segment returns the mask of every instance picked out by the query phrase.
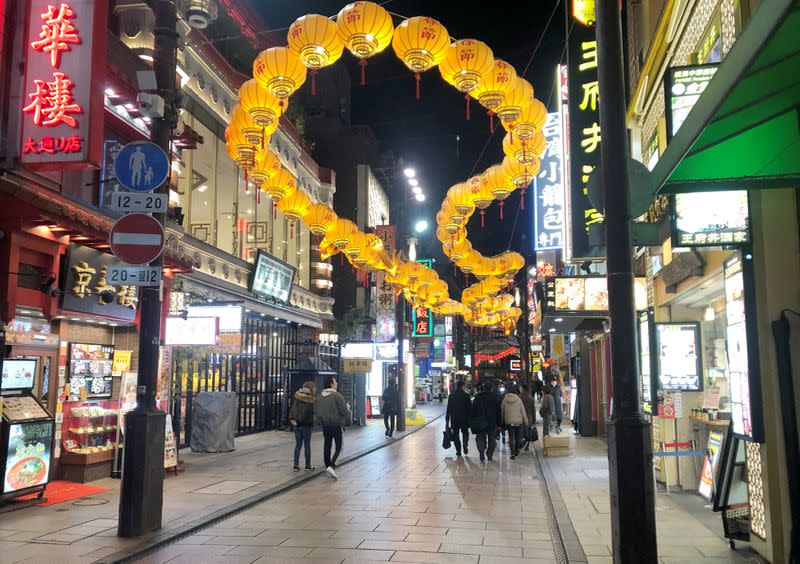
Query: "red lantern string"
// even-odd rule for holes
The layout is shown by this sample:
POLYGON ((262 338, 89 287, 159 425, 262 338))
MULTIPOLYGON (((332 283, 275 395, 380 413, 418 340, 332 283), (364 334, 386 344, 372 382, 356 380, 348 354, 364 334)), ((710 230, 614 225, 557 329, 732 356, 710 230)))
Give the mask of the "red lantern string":
POLYGON ((415 73, 416 89, 416 98, 418 101, 421 97, 420 92, 420 85, 421 77, 419 73, 415 73))
POLYGON ((258 189, 257 190, 257 204, 260 205, 261 199, 261 192, 260 188, 258 189))
POLYGON ((290 223, 290 239, 293 239, 295 223, 296 222, 292 221, 290 223))
MULTIPOLYGON (((514 126, 513 124, 509 126, 510 142, 512 144, 514 143, 513 138, 513 132, 514 126)), ((523 142, 523 146, 524 148, 524 144, 523 142)))
POLYGON ((494 130, 493 117, 494 113, 492 110, 488 110, 487 113, 490 119, 489 125, 490 127, 490 133, 494 134, 494 130))
POLYGON ((367 63, 366 59, 362 59, 358 62, 361 67, 361 71, 360 86, 364 86, 366 84, 365 75, 365 67, 367 63))
POLYGON ((466 120, 469 121, 470 119, 470 105, 471 97, 469 94, 465 94, 466 106, 466 120))
POLYGON ((504 200, 502 200, 499 202, 500 214, 500 220, 503 220, 504 218, 503 210, 504 208, 504 200))
POLYGON ((277 220, 277 206, 273 199, 272 205, 273 209, 273 220, 277 220))
POLYGON ((485 210, 483 210, 483 208, 480 212, 481 218, 481 226, 483 229, 484 225, 485 210))
POLYGON ((310 70, 311 78, 311 92, 312 96, 317 94, 316 93, 315 79, 316 75, 316 69, 312 69, 310 70))
POLYGON ((263 151, 265 144, 265 128, 262 127, 261 138, 261 147, 263 151))

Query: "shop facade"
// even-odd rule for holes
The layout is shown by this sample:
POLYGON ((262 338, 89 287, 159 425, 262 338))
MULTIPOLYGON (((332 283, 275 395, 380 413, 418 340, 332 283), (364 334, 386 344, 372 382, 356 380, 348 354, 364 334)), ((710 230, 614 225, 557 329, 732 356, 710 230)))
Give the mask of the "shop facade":
MULTIPOLYGON (((50 477, 85 481, 108 476, 114 468, 122 411, 130 408, 131 390, 135 398, 139 324, 136 288, 110 284, 104 273, 117 262, 109 252, 108 233, 118 215, 110 206, 112 194, 122 189, 114 180, 113 163, 118 150, 128 142, 148 139, 150 119, 137 103, 137 71, 149 70, 152 60, 152 15, 145 3, 129 1, 105 2, 75 2, 74 10, 80 42, 60 54, 59 67, 71 78, 74 98, 84 112, 74 116, 77 133, 65 122, 49 129, 29 107, 30 96, 16 96, 42 77, 52 80, 51 59, 25 40, 47 6, 34 0, 0 5, 4 47, 2 58, 2 106, 8 108, 0 127, 5 142, 0 157, 0 273, 0 306, 5 358, 36 358, 38 367, 31 392, 55 420, 50 477)), ((191 345, 162 346, 158 407, 173 414, 173 427, 185 436, 186 396, 204 389, 233 389, 239 393, 241 409, 238 431, 243 434, 276 427, 285 402, 286 369, 296 363, 299 343, 314 340, 324 321, 333 320, 328 282, 330 264, 316 255, 312 266, 310 232, 287 222, 230 161, 224 151, 224 132, 242 80, 203 37, 182 21, 178 30, 186 44, 180 50, 177 76, 185 101, 172 147, 163 277, 162 340, 170 319, 185 316, 186 293, 208 305, 240 304, 240 332, 217 334, 214 345, 187 353, 191 345), (263 264, 282 271, 282 294, 272 295, 256 283, 263 264)), ((298 176, 300 187, 316 202, 331 203, 336 185, 332 172, 316 165, 302 148, 298 131, 286 120, 269 141, 282 164, 298 176)))

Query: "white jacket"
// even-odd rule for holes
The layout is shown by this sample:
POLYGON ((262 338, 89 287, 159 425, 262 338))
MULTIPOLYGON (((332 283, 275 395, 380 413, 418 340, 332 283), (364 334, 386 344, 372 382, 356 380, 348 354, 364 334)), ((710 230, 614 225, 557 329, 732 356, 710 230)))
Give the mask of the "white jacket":
POLYGON ((526 411, 524 405, 519 396, 513 393, 507 393, 501 405, 502 417, 503 423, 508 426, 513 426, 528 425, 529 423, 526 411))

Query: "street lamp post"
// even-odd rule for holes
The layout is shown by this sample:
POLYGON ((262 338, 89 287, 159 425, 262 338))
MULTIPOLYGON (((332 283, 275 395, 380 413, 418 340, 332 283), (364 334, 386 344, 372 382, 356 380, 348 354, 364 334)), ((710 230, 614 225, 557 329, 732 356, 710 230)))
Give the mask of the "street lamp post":
POLYGON ((618 0, 598 0, 596 4, 597 18, 597 51, 600 106, 599 110, 602 135, 600 171, 604 197, 607 255, 612 383, 614 402, 608 437, 609 470, 613 559, 617 563, 637 562, 648 563, 657 562, 657 549, 652 462, 651 425, 645 421, 641 411, 636 332, 630 205, 630 181, 628 171, 625 94, 620 4, 618 0))

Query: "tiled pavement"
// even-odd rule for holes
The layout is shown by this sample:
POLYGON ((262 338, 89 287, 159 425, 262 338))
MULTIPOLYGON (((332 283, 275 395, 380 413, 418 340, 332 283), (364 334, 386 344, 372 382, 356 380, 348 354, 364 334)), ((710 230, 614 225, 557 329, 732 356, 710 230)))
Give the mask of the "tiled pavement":
POLYGON ((556 560, 535 458, 529 451, 516 460, 509 460, 507 451, 500 451, 494 462, 481 465, 473 444, 469 456, 456 460, 453 450, 441 449, 442 420, 407 438, 338 469, 339 481, 321 477, 163 549, 139 561, 156 563, 205 562, 346 563, 382 561, 460 564, 523 563, 551 563, 556 560))
MULTIPOLYGON (((185 449, 180 452, 186 471, 177 476, 170 475, 165 479, 163 525, 161 531, 136 539, 123 539, 116 536, 120 481, 109 478, 92 483, 112 490, 85 498, 46 507, 30 507, 0 515, 0 564, 15 562, 36 562, 89 563, 176 533, 204 521, 208 516, 222 514, 229 508, 267 494, 272 490, 299 477, 291 468, 291 459, 294 442, 293 434, 276 431, 256 434, 236 439, 236 450, 230 453, 216 454, 198 454, 185 449)), ((344 433, 343 458, 386 443, 382 421, 375 420, 365 427, 349 429, 344 433)), ((322 467, 322 433, 314 433, 312 441, 312 461, 318 468, 322 467)), ((420 408, 429 420, 443 413, 443 407, 436 405, 420 408)), ((208 549, 203 556, 209 556, 213 553, 208 549)))

